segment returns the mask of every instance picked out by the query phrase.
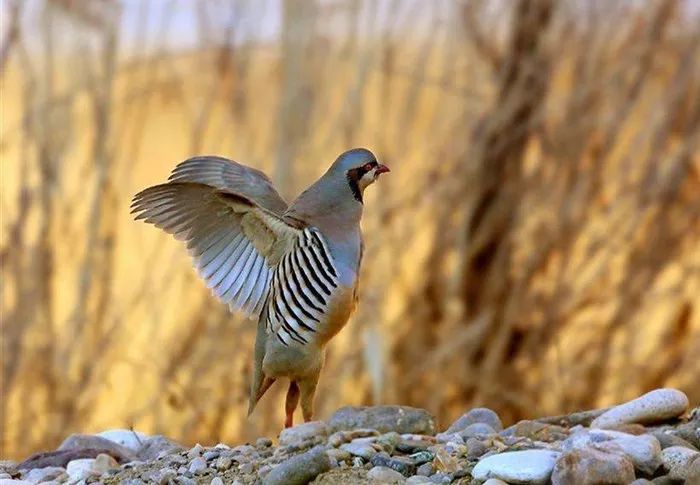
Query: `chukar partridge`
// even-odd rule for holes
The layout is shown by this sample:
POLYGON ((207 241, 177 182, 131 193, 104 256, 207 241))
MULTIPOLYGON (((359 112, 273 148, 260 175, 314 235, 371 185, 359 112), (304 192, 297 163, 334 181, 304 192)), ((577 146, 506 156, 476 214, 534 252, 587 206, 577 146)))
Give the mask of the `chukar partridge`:
POLYGON ((268 177, 260 171, 221 157, 209 156, 191 158, 177 165, 166 183, 145 189, 134 197, 132 205, 136 218, 155 225, 185 242, 199 274, 220 301, 258 321, 249 407, 249 415, 268 388, 279 378, 288 378, 290 382, 286 398, 286 427, 293 426, 293 414, 300 400, 304 420, 309 421, 313 415, 313 400, 328 341, 342 329, 354 309, 363 242, 360 226, 364 190, 390 169, 378 162, 370 151, 359 148, 342 153, 324 175, 288 205, 277 192, 268 177))

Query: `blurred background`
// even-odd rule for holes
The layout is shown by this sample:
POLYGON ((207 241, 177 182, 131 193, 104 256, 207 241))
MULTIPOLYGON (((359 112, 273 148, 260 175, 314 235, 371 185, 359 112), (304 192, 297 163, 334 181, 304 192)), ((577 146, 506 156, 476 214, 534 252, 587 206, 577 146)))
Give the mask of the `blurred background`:
POLYGON ((664 385, 681 388, 696 406, 700 397, 700 3, 695 0, 439 0, 1 0, 1 312, 0 455, 11 459, 54 447, 68 434, 119 427, 164 434, 186 444, 234 443, 278 433, 283 423, 283 385, 273 387, 250 419, 245 416, 255 326, 218 303, 194 274, 183 245, 150 226, 131 221, 130 196, 147 186, 163 182, 176 163, 195 154, 219 154, 266 171, 289 199, 319 176, 343 149, 370 147, 393 171, 367 192, 363 224, 366 242, 359 310, 330 346, 317 397, 317 418, 324 419, 343 404, 397 403, 425 407, 445 426, 470 406, 494 408, 506 422, 607 405, 664 385))

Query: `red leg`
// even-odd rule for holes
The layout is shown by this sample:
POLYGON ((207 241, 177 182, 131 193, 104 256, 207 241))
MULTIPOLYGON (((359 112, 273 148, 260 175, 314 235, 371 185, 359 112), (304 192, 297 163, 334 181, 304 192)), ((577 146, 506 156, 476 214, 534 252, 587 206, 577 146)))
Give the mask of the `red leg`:
POLYGON ((288 391, 286 399, 285 408, 286 413, 285 428, 293 427, 293 415, 296 408, 298 404, 300 395, 299 391, 299 387, 295 381, 290 381, 290 385, 288 391))

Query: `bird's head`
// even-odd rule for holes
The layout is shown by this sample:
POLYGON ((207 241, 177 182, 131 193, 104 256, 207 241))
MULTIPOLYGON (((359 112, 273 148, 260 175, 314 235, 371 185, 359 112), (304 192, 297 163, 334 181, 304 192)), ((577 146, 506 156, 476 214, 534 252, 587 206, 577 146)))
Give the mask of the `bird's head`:
POLYGON ((381 174, 386 173, 390 171, 388 167, 379 163, 373 153, 366 149, 362 148, 357 148, 345 152, 340 155, 331 168, 333 172, 340 173, 344 175, 355 199, 361 203, 363 200, 363 193, 366 188, 377 180, 381 174))

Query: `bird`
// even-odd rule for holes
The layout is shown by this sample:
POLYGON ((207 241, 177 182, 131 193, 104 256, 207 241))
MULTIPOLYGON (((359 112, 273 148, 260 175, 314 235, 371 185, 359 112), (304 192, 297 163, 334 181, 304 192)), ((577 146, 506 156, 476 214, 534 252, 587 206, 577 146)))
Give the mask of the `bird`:
POLYGON ((176 165, 166 183, 147 188, 133 196, 131 211, 135 218, 154 225, 184 242, 199 275, 220 301, 257 322, 248 411, 249 417, 267 390, 279 379, 289 379, 285 403, 285 427, 293 427, 293 415, 300 402, 304 422, 313 420, 315 393, 325 358, 326 345, 346 325, 358 302, 358 280, 363 253, 363 237, 360 225, 364 204, 364 190, 390 170, 367 148, 354 148, 339 155, 322 176, 288 205, 264 172, 219 156, 196 156, 176 165))

